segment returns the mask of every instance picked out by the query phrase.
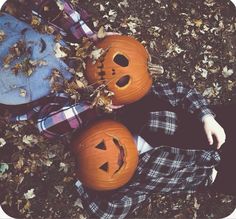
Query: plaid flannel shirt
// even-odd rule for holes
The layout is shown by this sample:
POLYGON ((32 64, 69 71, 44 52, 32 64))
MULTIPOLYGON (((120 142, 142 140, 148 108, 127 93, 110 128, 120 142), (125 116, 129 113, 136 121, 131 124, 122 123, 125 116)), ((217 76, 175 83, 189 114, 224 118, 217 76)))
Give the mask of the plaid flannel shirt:
MULTIPOLYGON (((173 81, 168 83, 157 83, 152 86, 152 92, 158 97, 170 103, 173 107, 180 106, 185 110, 191 114, 196 114, 201 121, 205 115, 209 115, 216 116, 208 107, 208 103, 206 99, 194 88, 189 88, 191 87, 185 85, 181 82, 174 83, 173 81)), ((150 112, 148 121, 147 126, 150 131, 155 132, 159 130, 163 131, 167 135, 173 135, 178 127, 178 118, 176 112, 166 111, 157 111, 153 112, 150 112)))
MULTIPOLYGON (((105 197, 98 193, 90 190, 78 182, 77 188, 83 204, 90 217, 105 218, 124 218, 136 209, 150 196, 153 191, 178 193, 183 192, 192 193, 202 186, 206 186, 211 183, 211 175, 212 169, 219 161, 219 157, 218 153, 214 151, 186 150, 163 146, 144 153, 140 158, 137 170, 132 180, 126 185, 105 197)), ((22 115, 13 115, 10 121, 18 121, 32 119, 36 120, 39 131, 48 137, 55 137, 82 126, 83 121, 80 114, 91 110, 91 106, 84 102, 76 104, 71 104, 67 95, 63 93, 46 96, 48 103, 43 105, 39 105, 22 115)), ((158 97, 166 100, 173 106, 180 105, 190 113, 198 113, 200 119, 205 115, 210 114, 215 115, 207 107, 208 105, 206 101, 195 89, 191 89, 180 83, 176 83, 157 84, 153 85, 152 90, 158 97)), ((93 33, 83 20, 87 20, 87 15, 84 10, 78 7, 76 12, 73 8, 67 1, 63 1, 64 7, 64 13, 68 15, 62 28, 55 25, 59 30, 68 29, 73 36, 78 39, 84 36, 90 37, 93 33)), ((156 131, 159 129, 165 130, 166 134, 172 135, 175 131, 177 127, 177 118, 174 112, 165 111, 159 112, 150 112, 150 118, 149 125, 150 129, 156 131)), ((42 6, 47 1, 42 0, 33 2, 38 2, 42 6)), ((35 8, 37 12, 37 4, 35 8)), ((1 7, 5 1, 0 6, 1 7)))
POLYGON ((213 167, 217 165, 220 159, 219 155, 216 151, 186 150, 166 146, 162 146, 153 149, 143 154, 140 158, 136 172, 131 181, 121 188, 110 193, 109 194, 93 191, 85 187, 78 181, 76 184, 82 203, 86 211, 90 218, 98 218, 107 219, 124 218, 138 208, 154 191, 162 193, 192 193, 201 188, 210 185, 212 181, 211 176, 213 167))
MULTIPOLYGON (((54 21, 47 20, 47 23, 48 22, 55 26, 58 30, 67 35, 73 34, 72 35, 77 39, 79 39, 84 36, 91 37, 94 33, 89 27, 86 23, 90 17, 86 10, 85 10, 78 5, 77 4, 76 11, 70 3, 70 1, 65 0, 61 0, 61 4, 63 5, 63 14, 59 13, 53 20, 54 21), (57 21, 58 24, 55 25, 55 21, 57 21), (66 31, 68 32, 63 32, 66 31)), ((33 8, 36 11, 42 11, 45 6, 47 6, 47 4, 51 4, 52 0, 36 0, 31 3, 33 8), (40 10, 38 9, 41 8, 40 10)))
MULTIPOLYGON (((10 121, 17 121, 26 120, 34 118, 41 133, 48 137, 54 137, 59 136, 71 131, 76 128, 80 128, 83 122, 87 122, 80 118, 80 114, 84 112, 92 110, 88 103, 81 103, 70 105, 67 94, 60 93, 62 94, 56 94, 54 98, 47 97, 50 102, 44 106, 40 106, 36 107, 30 111, 23 115, 13 115, 10 121)), ((205 115, 210 114, 214 115, 214 113, 208 108, 208 104, 201 94, 194 89, 187 86, 180 82, 176 83, 158 83, 154 85, 151 90, 158 97, 166 100, 173 106, 180 105, 190 113, 197 113, 200 119, 205 115)), ((173 135, 178 127, 178 120, 176 115, 174 112, 166 111, 159 112, 150 112, 150 118, 148 126, 153 131, 164 130, 165 133, 169 135, 173 135)), ((92 120, 96 114, 92 114, 91 118, 87 118, 92 120)))
MULTIPOLYGON (((95 34, 94 33, 87 24, 87 23, 91 16, 87 13, 87 11, 82 8, 78 5, 77 5, 75 9, 70 2, 69 0, 61 0, 60 3, 61 5, 59 6, 63 8, 62 12, 60 9, 59 12, 54 17, 49 19, 47 16, 44 16, 41 14, 45 12, 45 8, 47 8, 48 4, 50 9, 53 2, 56 8, 57 4, 55 0, 33 0, 35 1, 30 1, 25 4, 23 2, 25 10, 21 12, 24 12, 29 13, 32 9, 32 14, 37 16, 39 17, 45 22, 53 26, 58 31, 62 33, 62 35, 72 35, 77 39, 79 39, 84 36, 90 37, 95 34)), ((3 0, 0 4, 0 10, 4 8, 4 4, 9 0, 3 0)), ((22 4, 22 2, 16 0, 15 4, 22 4)), ((52 16, 52 14, 49 15, 52 16)), ((21 16, 20 19, 22 19, 21 16)))

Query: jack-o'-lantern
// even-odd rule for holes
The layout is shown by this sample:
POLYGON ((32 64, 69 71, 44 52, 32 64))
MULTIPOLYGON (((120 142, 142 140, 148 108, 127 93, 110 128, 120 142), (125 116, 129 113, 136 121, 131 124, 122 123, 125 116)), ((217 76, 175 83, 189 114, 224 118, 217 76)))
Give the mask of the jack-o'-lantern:
POLYGON ((149 90, 151 86, 152 82, 151 76, 148 71, 148 54, 144 46, 134 38, 128 36, 115 35, 111 36, 108 36, 96 44, 96 47, 104 49, 105 53, 95 61, 89 58, 86 64, 86 76, 89 83, 98 85, 105 84, 108 90, 112 91, 114 95, 112 99, 114 105, 120 105, 132 103, 142 98, 149 90))
POLYGON ((112 120, 103 120, 93 124, 81 133, 75 136, 72 142, 72 146, 77 160, 77 172, 79 180, 86 186, 95 190, 110 190, 118 188, 127 183, 131 178, 136 170, 138 159, 138 154, 136 145, 132 135, 126 127, 119 123, 112 120))

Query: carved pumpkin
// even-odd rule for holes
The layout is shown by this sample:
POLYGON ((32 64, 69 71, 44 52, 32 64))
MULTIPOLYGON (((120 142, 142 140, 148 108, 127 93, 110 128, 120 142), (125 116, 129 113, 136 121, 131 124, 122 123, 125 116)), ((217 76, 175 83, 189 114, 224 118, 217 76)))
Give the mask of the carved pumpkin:
POLYGON ((133 175, 136 169, 138 160, 138 154, 136 145, 132 135, 126 127, 119 123, 111 120, 104 120, 95 123, 74 138, 72 144, 78 164, 78 178, 86 186, 95 190, 110 190, 118 188, 127 183, 133 175))
POLYGON ((106 51, 104 55, 102 55, 94 64, 94 60, 89 59, 86 64, 86 77, 90 84, 98 83, 98 85, 102 84, 106 84, 108 89, 115 94, 112 100, 114 105, 120 105, 132 103, 142 98, 149 90, 152 84, 152 80, 150 75, 148 71, 148 54, 146 50, 142 44, 133 38, 128 36, 112 35, 114 36, 108 36, 101 41, 96 44, 96 47, 105 49, 106 51))

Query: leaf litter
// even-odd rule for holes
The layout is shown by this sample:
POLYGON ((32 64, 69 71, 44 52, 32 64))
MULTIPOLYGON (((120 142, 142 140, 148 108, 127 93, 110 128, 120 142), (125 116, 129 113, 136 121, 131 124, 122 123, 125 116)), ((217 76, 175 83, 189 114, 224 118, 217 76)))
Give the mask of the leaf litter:
MULTIPOLYGON (((194 86, 208 98, 212 104, 226 102, 232 98, 232 92, 236 85, 235 80, 235 54, 235 9, 229 1, 201 0, 197 4, 193 0, 185 2, 180 0, 166 1, 161 0, 149 1, 140 0, 136 1, 126 0, 118 0, 115 5, 112 1, 89 0, 83 4, 89 8, 93 8, 99 12, 99 16, 92 19, 99 34, 99 38, 103 38, 106 31, 112 31, 134 36, 144 44, 150 53, 152 60, 151 67, 155 80, 165 81, 170 79, 179 80, 194 86)), ((64 217, 77 218, 82 218, 86 216, 74 186, 76 167, 74 159, 68 148, 70 143, 71 133, 62 138, 51 141, 46 139, 39 135, 32 121, 9 124, 0 119, 0 171, 1 207, 11 209, 12 216, 31 218, 45 218, 49 217, 60 218, 64 217)), ((157 193, 152 195, 151 199, 144 204, 142 208, 134 212, 130 217, 137 218, 145 217, 154 218, 221 218, 232 212, 236 204, 235 197, 219 194, 163 195, 157 193)), ((52 93, 62 89, 70 95, 73 101, 78 102, 84 90, 88 93, 95 105, 102 106, 108 111, 111 103, 108 97, 114 95, 103 88, 92 90, 84 77, 85 67, 85 59, 94 51, 94 60, 99 59, 103 51, 97 51, 89 40, 84 39, 81 43, 70 43, 68 48, 64 49, 59 46, 56 50, 60 58, 66 62, 73 77, 73 81, 66 81, 56 68, 51 74, 52 93)), ((53 26, 43 24, 38 16, 25 16, 34 28, 43 33, 55 34, 55 42, 59 42, 64 36, 56 32, 53 26)), ((17 75, 23 68, 28 78, 33 74, 34 66, 47 63, 43 60, 35 60, 25 59, 25 63, 21 65, 16 65, 12 72, 17 75)), ((4 58, 4 67, 8 68, 10 63, 14 61, 18 55, 25 54, 25 46, 23 40, 9 50, 9 54, 4 58)), ((6 10, 14 15, 20 12, 10 3, 6 10)), ((7 36, 0 29, 0 45, 7 36)), ((57 1, 59 10, 62 10, 60 1, 57 1)), ((78 4, 78 0, 71 0, 72 4, 78 4)), ((7 116, 7 112, 1 112, 3 118, 7 116)), ((19 92, 23 95, 27 95, 23 90, 19 92)))

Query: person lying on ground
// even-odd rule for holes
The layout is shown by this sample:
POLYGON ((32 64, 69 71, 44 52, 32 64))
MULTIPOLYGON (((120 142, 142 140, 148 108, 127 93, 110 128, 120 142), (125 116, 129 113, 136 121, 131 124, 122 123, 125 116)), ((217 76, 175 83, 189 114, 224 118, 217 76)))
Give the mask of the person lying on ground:
POLYGON ((208 193, 214 192, 232 195, 236 195, 236 175, 232 168, 236 165, 234 156, 236 151, 235 146, 236 140, 233 127, 236 121, 235 116, 236 104, 230 104, 226 105, 218 105, 211 108, 216 113, 216 117, 226 130, 227 140, 218 151, 210 145, 202 131, 202 125, 194 118, 190 118, 187 114, 183 115, 183 119, 188 122, 183 129, 186 133, 180 137, 177 133, 180 128, 174 125, 171 121, 160 121, 160 116, 164 114, 154 114, 158 112, 152 112, 151 119, 146 122, 146 127, 140 126, 142 131, 137 134, 133 133, 139 153, 139 162, 135 173, 131 180, 125 185, 119 189, 108 191, 96 191, 89 188, 84 185, 78 180, 76 186, 83 205, 89 217, 100 218, 124 218, 128 217, 136 210, 144 204, 153 193, 168 194, 189 194, 197 192, 208 193), (151 139, 152 145, 146 142, 155 134, 155 140, 151 139), (163 122, 161 126, 153 128, 153 124, 161 124, 163 122), (161 132, 164 132, 168 134, 165 136, 161 132), (175 134, 178 138, 172 138, 175 134), (145 134, 141 133, 146 129, 145 134), (151 135, 146 135, 148 131, 151 135))

